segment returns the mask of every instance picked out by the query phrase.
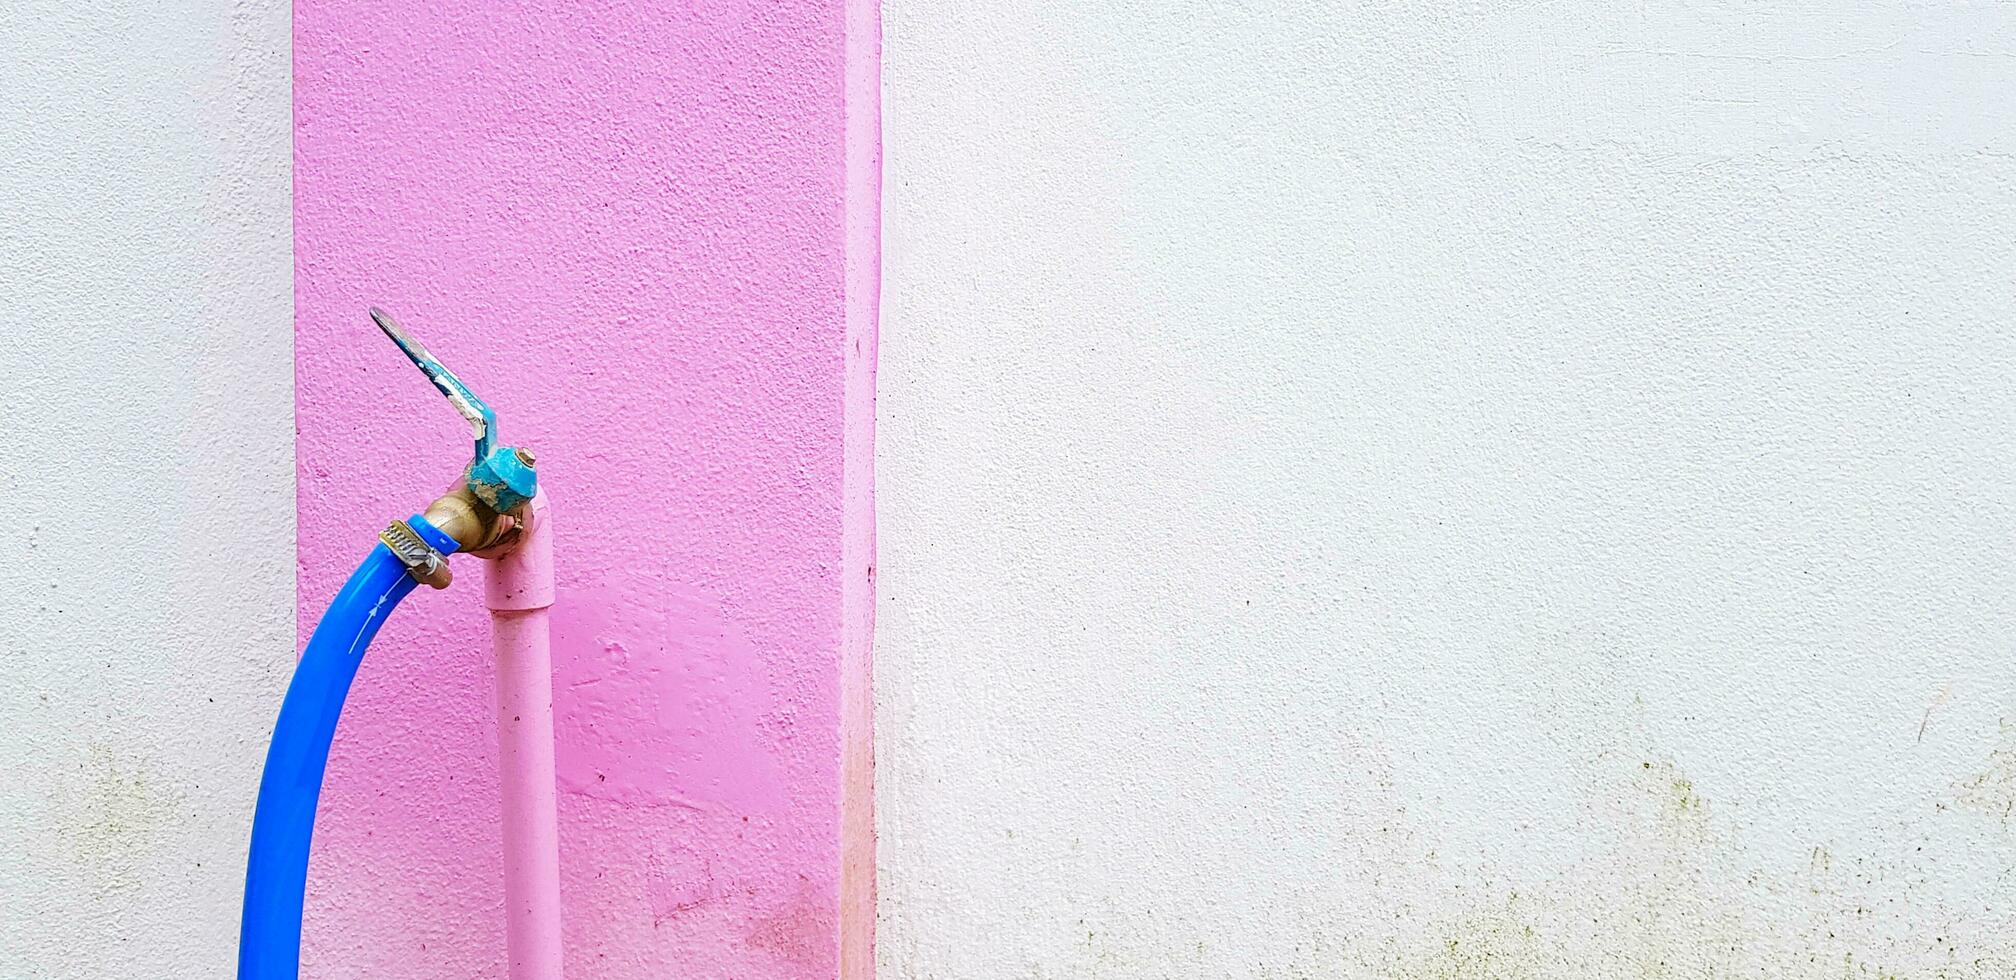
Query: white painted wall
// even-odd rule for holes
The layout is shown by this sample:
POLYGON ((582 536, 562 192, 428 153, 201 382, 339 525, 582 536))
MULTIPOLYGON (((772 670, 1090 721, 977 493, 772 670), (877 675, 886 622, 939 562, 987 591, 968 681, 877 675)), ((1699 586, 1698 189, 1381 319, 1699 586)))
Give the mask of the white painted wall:
POLYGON ((2000 4, 1389 4, 887 0, 885 260, 879 427, 878 787, 884 977, 1980 978, 2016 976, 2016 273, 2016 9, 2000 4))
POLYGON ((0 6, 0 354, 0 481, 7 531, 0 535, 0 915, 0 978, 221 977, 233 969, 246 840, 261 754, 293 655, 293 529, 289 6, 284 2, 79 4, 18 0, 0 6))

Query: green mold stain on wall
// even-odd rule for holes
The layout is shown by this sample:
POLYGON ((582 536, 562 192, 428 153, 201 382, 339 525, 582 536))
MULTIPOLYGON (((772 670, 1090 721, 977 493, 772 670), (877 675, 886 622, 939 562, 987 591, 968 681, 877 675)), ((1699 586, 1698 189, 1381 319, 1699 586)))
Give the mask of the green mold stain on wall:
MULTIPOLYGON (((1611 768, 1624 780, 1612 813, 1627 825, 1626 845, 1537 890, 1511 892, 1493 900, 1466 897, 1490 891, 1438 869, 1445 900, 1438 907, 1461 909, 1429 920, 1417 933, 1372 947, 1350 944, 1328 963, 1297 959, 1269 976, 1307 980, 1360 977, 1402 980, 1982 980, 2016 976, 2016 958, 2008 947, 1962 951, 1946 943, 1933 916, 1923 917, 1923 946, 1932 948, 1913 969, 1900 969, 1868 951, 1881 931, 1871 896, 1915 878, 1918 868, 1885 868, 1872 860, 1841 861, 1825 845, 1816 845, 1802 881, 1744 868, 1740 845, 1690 778, 1669 760, 1650 759, 1611 768)), ((2016 783, 2005 778, 2016 751, 1999 749, 1986 774, 1958 789, 1963 802, 2016 783)))
MULTIPOLYGON (((1173 920, 1156 908, 1113 895, 1087 903, 1072 971, 1032 966, 1017 976, 1150 977, 1193 975, 1219 951, 1238 948, 1253 964, 1235 975, 1270 980, 1995 980, 2016 976, 2016 947, 2006 942, 1955 939, 1951 912, 1924 899, 1942 868, 1918 852, 1856 855, 1822 841, 1788 867, 1773 867, 1742 839, 1740 820, 1722 812, 1700 782, 1627 720, 1585 771, 1587 832, 1608 842, 1538 885, 1513 885, 1501 870, 1459 865, 1436 851, 1432 823, 1390 798, 1376 802, 1391 830, 1370 853, 1377 869, 1339 867, 1338 877, 1368 876, 1383 879, 1387 892, 1370 906, 1345 907, 1284 896, 1277 914, 1291 924, 1270 938, 1184 932, 1194 921, 1173 920)), ((2006 736, 1979 776, 1956 786, 1949 800, 1925 802, 1914 821, 2001 821, 2016 781, 2016 744, 2006 736)))

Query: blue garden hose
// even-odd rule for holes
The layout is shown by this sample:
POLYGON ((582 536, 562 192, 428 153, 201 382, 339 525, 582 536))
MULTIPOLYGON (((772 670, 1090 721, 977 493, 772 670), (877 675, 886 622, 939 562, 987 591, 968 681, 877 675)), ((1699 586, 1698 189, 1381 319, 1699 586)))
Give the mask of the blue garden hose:
MULTIPOLYGON (((346 696, 367 646, 396 605, 417 586, 405 563, 382 542, 371 551, 336 596, 318 624, 296 668, 281 708, 265 763, 253 823, 241 926, 238 980, 297 980, 303 903, 313 824, 329 749, 346 696)), ((407 525, 442 556, 456 551, 457 542, 417 514, 407 525)))
POLYGON ((506 540, 516 513, 539 492, 530 451, 497 444, 495 411, 385 313, 373 307, 371 317, 471 425, 475 451, 460 488, 436 500, 426 513, 437 514, 440 525, 422 515, 390 526, 336 596, 313 633, 290 682, 269 747, 254 815, 241 925, 238 980, 298 980, 302 913, 312 831, 329 749, 347 693, 367 647, 392 610, 421 581, 442 589, 450 579, 445 556, 458 550, 458 541, 441 527, 458 528, 480 554, 506 540))

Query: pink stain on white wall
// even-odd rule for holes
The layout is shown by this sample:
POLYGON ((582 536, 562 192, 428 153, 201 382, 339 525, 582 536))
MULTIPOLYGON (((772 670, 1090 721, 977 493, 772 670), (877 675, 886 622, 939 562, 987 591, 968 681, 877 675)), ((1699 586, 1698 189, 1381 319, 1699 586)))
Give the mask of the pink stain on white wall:
MULTIPOLYGON (((453 480, 469 454, 466 428, 364 318, 366 305, 383 303, 497 408, 505 441, 534 447, 555 505, 559 600, 553 615, 569 974, 578 977, 830 977, 840 973, 841 931, 850 935, 848 976, 865 975, 869 906, 866 653, 873 319, 873 153, 853 144, 873 137, 872 67, 848 62, 874 58, 872 3, 659 4, 619 1, 534 9, 463 1, 437 5, 305 0, 295 7, 295 193, 300 626, 302 638, 383 523, 414 511, 453 480)), ((314 977, 501 976, 503 951, 488 637, 475 560, 458 558, 456 586, 407 601, 367 657, 336 740, 311 869, 304 965, 314 977)))

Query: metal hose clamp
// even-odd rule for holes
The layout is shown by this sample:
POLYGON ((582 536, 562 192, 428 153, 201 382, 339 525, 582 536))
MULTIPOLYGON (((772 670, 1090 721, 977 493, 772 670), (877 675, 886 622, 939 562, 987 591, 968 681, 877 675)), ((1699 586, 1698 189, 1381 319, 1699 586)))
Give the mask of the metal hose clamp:
POLYGON ((446 556, 434 548, 404 521, 394 521, 380 534, 380 540, 406 567, 408 574, 417 581, 437 589, 446 587, 451 579, 446 556))

